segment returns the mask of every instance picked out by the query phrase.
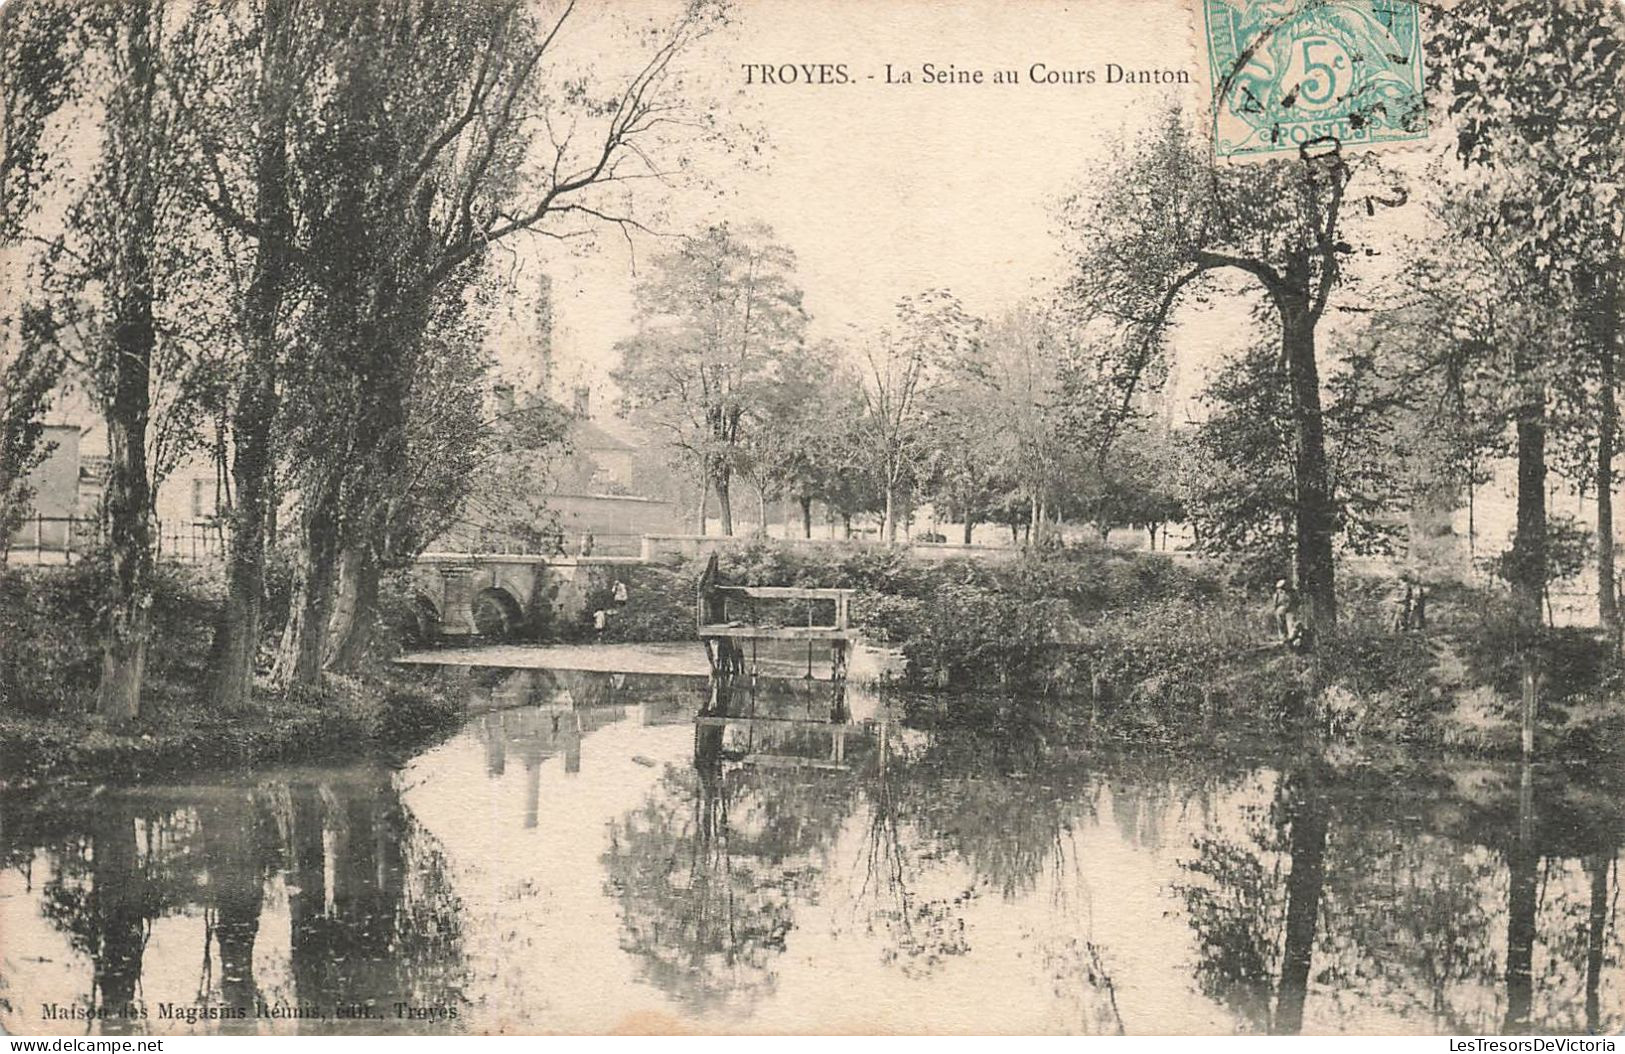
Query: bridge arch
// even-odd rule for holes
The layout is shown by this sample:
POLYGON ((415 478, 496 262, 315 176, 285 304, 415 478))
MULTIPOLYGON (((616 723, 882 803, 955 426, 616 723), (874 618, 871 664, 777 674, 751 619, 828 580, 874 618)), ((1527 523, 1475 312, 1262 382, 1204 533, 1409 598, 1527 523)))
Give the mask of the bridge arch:
POLYGON ((426 592, 419 590, 414 593, 410 599, 401 604, 395 613, 394 626, 401 641, 408 646, 419 646, 433 643, 439 636, 442 617, 438 606, 426 592))
POLYGON ((519 632, 525 622, 523 609, 517 598, 507 589, 500 586, 492 586, 481 590, 476 594, 471 605, 474 631, 483 638, 502 641, 510 640, 519 632))

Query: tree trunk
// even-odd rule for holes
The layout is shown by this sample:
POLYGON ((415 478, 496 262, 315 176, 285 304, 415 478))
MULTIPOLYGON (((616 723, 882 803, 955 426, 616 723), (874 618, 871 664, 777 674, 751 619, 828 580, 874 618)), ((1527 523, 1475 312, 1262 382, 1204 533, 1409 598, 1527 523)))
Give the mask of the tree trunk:
POLYGON ((758 485, 757 490, 759 518, 758 522, 760 534, 764 537, 768 536, 768 500, 764 488, 758 485))
POLYGON ((230 527, 231 534, 225 600, 217 626, 215 649, 217 665, 214 688, 215 703, 226 709, 240 708, 251 700, 255 663, 259 645, 269 507, 275 500, 271 480, 273 453, 271 428, 277 402, 273 365, 258 378, 247 378, 236 408, 233 474, 238 498, 231 510, 230 527))
POLYGON ((380 568, 377 561, 363 545, 353 544, 344 549, 339 556, 336 592, 325 645, 323 668, 329 670, 354 669, 368 652, 375 626, 380 579, 380 568))
POLYGON ((808 496, 802 496, 799 501, 802 515, 803 536, 807 539, 812 539, 812 498, 808 496))
POLYGON ((1476 473, 1476 461, 1470 458, 1468 465, 1467 488, 1468 544, 1469 568, 1476 567, 1476 486, 1474 480, 1476 473))
POLYGON ((1545 452, 1546 430, 1544 389, 1534 385, 1536 390, 1529 393, 1518 413, 1516 424, 1518 486, 1512 576, 1513 595, 1521 622, 1531 633, 1542 621, 1541 606, 1546 576, 1546 538, 1547 532, 1545 498, 1546 472, 1545 452))
POLYGON ((1287 880, 1287 902, 1280 982, 1273 1031, 1277 1034, 1294 1035, 1300 1033, 1325 872, 1324 860, 1328 825, 1324 802, 1314 780, 1301 776, 1294 779, 1287 792, 1299 799, 1292 804, 1291 827, 1289 834, 1291 867, 1287 880))
POLYGON ((731 538, 734 534, 730 487, 731 482, 730 473, 724 470, 716 473, 713 478, 713 485, 719 499, 719 515, 722 535, 731 538))
POLYGON ((707 534, 707 510, 709 495, 709 478, 701 476, 698 505, 696 512, 697 521, 695 533, 701 537, 707 534))
POLYGON ((96 712, 111 721, 125 721, 138 717, 150 627, 151 583, 153 567, 150 511, 151 501, 144 447, 148 415, 148 379, 145 373, 151 350, 151 313, 146 318, 146 338, 128 334, 129 326, 119 327, 116 392, 108 417, 109 473, 106 497, 112 567, 102 631, 103 657, 96 712))
POLYGON ((852 536, 852 518, 851 513, 843 510, 841 514, 843 533, 842 537, 847 540, 850 540, 852 536))
POLYGON ((963 529, 963 544, 968 546, 972 544, 973 532, 975 524, 972 518, 967 512, 965 518, 963 529))
POLYGON ((885 490, 883 517, 882 536, 887 543, 894 543, 896 539, 896 490, 895 486, 888 484, 885 490))
MULTIPOLYGON (((1515 536, 1512 554, 1512 592, 1519 625, 1518 645, 1522 691, 1521 721, 1523 753, 1526 759, 1533 754, 1538 705, 1539 662, 1536 649, 1542 620, 1542 603, 1545 592, 1547 559, 1546 486, 1545 443, 1546 439, 1545 394, 1544 387, 1525 380, 1526 389, 1516 420, 1518 486, 1515 536)), ((1526 377, 1532 365, 1520 360, 1518 371, 1526 377)))
POLYGON ((1600 378, 1598 398, 1597 447, 1595 478, 1597 494, 1597 585, 1600 623, 1607 629, 1616 630, 1619 620, 1615 578, 1613 509, 1612 504, 1614 481, 1613 464, 1616 451, 1619 418, 1616 397, 1616 368, 1614 358, 1619 292, 1617 275, 1603 279, 1601 294, 1592 314, 1592 337, 1598 359, 1600 378))
POLYGON ((1306 602, 1309 627, 1318 632, 1336 628, 1337 612, 1332 545, 1334 516, 1328 477, 1315 340, 1315 319, 1304 299, 1285 296, 1278 303, 1282 320, 1282 338, 1293 401, 1293 412, 1296 435, 1295 491, 1295 561, 1299 592, 1306 602))
POLYGON ((119 131, 112 144, 115 187, 122 202, 112 250, 118 261, 107 293, 112 311, 112 391, 107 403, 109 466, 105 499, 112 564, 105 597, 101 631, 103 656, 96 712, 114 722, 138 717, 149 635, 153 558, 151 520, 152 500, 145 445, 150 413, 150 367, 155 344, 153 260, 156 239, 157 197, 152 111, 156 90, 153 12, 145 0, 127 5, 125 85, 109 108, 108 119, 119 131))
POLYGON ((302 534, 302 558, 296 574, 288 621, 284 631, 273 675, 274 682, 284 686, 312 686, 320 679, 332 606, 332 598, 338 559, 338 527, 337 500, 330 483, 322 487, 305 513, 302 534))
MULTIPOLYGON (((215 637, 216 670, 213 693, 217 705, 236 710, 251 700, 255 662, 259 645, 267 531, 275 506, 273 426, 278 404, 277 382, 279 350, 276 329, 286 284, 286 259, 280 249, 263 240, 256 244, 252 278, 244 300, 244 324, 247 348, 233 420, 233 479, 237 496, 231 507, 226 595, 215 637)), ((267 0, 262 15, 261 72, 258 106, 261 128, 254 161, 259 225, 273 231, 286 231, 291 224, 286 192, 286 98, 282 52, 290 33, 285 0, 267 0)))

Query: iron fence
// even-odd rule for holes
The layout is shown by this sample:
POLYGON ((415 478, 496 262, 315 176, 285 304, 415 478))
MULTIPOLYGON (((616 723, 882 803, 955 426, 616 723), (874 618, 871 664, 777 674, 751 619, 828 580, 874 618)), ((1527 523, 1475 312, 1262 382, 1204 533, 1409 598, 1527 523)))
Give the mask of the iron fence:
MULTIPOLYGON (((105 519, 100 517, 56 516, 35 515, 26 520, 11 536, 6 558, 15 563, 73 563, 104 548, 107 540, 105 519)), ((225 551, 224 525, 213 519, 179 524, 154 523, 153 538, 155 557, 178 562, 201 564, 221 560, 225 551)))

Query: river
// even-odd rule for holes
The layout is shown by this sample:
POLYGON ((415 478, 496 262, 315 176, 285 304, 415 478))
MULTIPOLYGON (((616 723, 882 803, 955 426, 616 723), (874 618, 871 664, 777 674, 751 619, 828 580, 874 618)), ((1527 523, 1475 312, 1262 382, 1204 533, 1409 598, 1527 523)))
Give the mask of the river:
POLYGON ((1354 749, 1059 750, 1020 725, 975 732, 911 727, 886 705, 855 691, 839 736, 817 717, 819 685, 770 694, 760 712, 781 722, 695 729, 705 683, 678 676, 475 669, 444 671, 468 691, 472 715, 457 733, 408 759, 283 768, 86 794, 67 802, 0 800, 0 1019, 19 1033, 802 1031, 1148 1033, 1459 1033, 1618 1031, 1625 1023, 1618 903, 1622 803, 1573 773, 1498 763, 1364 758, 1354 749))

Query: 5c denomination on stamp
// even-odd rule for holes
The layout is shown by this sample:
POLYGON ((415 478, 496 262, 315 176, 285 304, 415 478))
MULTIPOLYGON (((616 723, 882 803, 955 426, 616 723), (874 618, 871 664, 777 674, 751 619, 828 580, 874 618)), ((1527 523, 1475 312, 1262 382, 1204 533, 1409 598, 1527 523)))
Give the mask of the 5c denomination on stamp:
POLYGON ((1345 148, 1378 146, 1424 139, 1427 134, 1427 115, 1423 100, 1423 65, 1419 9, 1415 0, 1201 0, 1203 51, 1213 95, 1212 138, 1217 156, 1241 159, 1297 154, 1306 143, 1336 142, 1345 148))

